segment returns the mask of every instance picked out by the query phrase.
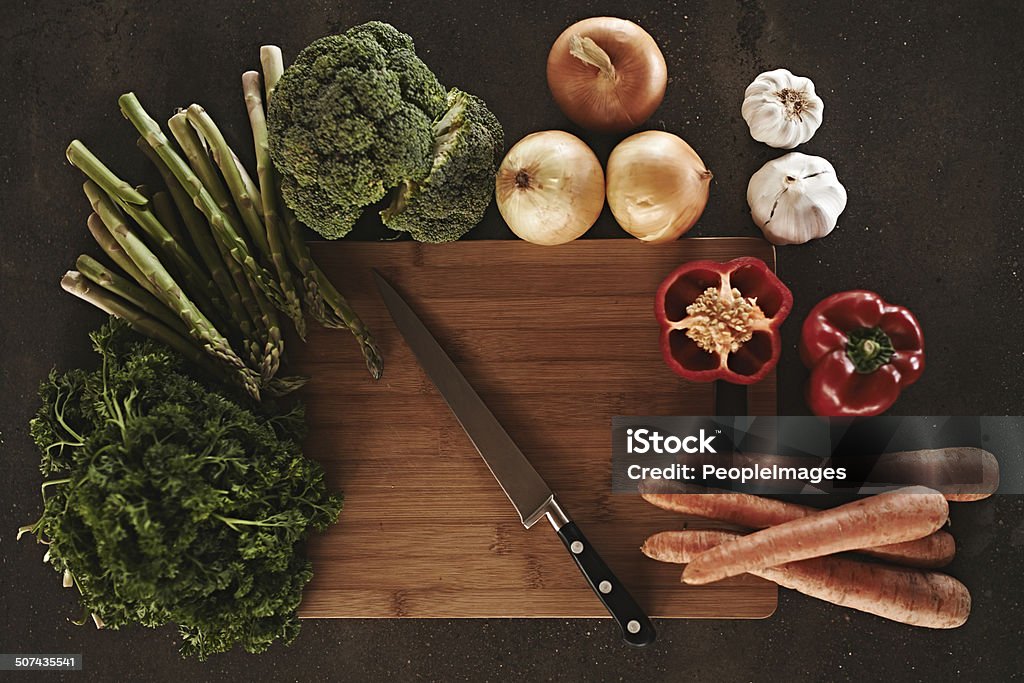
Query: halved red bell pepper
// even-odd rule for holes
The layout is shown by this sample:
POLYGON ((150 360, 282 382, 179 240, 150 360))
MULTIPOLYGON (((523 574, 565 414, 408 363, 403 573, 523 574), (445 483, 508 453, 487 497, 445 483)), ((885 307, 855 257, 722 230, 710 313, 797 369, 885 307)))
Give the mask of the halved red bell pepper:
POLYGON ((838 293, 826 298, 813 308, 803 324, 800 346, 801 359, 811 372, 807 387, 807 402, 813 413, 823 416, 867 416, 880 414, 893 405, 903 389, 917 381, 924 369, 924 342, 920 324, 912 313, 905 308, 889 304, 873 291, 855 290, 838 293))
POLYGON ((709 261, 692 261, 677 268, 661 284, 656 294, 655 314, 662 329, 660 341, 664 360, 675 373, 688 380, 699 382, 722 380, 738 384, 753 384, 764 378, 777 364, 781 349, 779 328, 791 310, 793 299, 790 291, 761 259, 742 257, 724 263, 709 261))

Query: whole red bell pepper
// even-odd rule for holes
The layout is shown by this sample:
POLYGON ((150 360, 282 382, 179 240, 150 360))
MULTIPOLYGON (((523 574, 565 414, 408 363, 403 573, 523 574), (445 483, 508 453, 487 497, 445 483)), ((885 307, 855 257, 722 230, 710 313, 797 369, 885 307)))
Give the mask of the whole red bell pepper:
POLYGON ((688 380, 699 382, 722 380, 738 384, 753 384, 764 378, 777 364, 781 348, 779 328, 791 310, 793 300, 791 292, 762 260, 751 257, 742 257, 723 263, 705 260, 688 262, 675 270, 661 284, 656 293, 655 314, 662 329, 660 343, 664 360, 675 373, 688 380))
POLYGON ((812 309, 803 325, 800 344, 801 359, 811 372, 807 387, 807 402, 813 413, 823 416, 867 416, 880 414, 893 405, 903 389, 917 381, 924 368, 924 345, 921 327, 914 315, 905 308, 889 304, 874 292, 856 290, 837 293, 823 300, 812 309))

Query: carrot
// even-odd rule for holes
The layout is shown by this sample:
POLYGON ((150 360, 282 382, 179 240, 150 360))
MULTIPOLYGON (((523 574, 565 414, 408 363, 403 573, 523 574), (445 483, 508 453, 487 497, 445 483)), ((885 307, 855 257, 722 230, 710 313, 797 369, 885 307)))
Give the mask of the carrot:
MULTIPOLYGON (((666 510, 708 518, 754 529, 763 529, 806 517, 820 512, 816 508, 754 495, 703 487, 691 484, 675 484, 671 490, 666 487, 643 482, 641 490, 642 497, 651 504, 666 510)), ((949 532, 940 530, 924 538, 884 546, 861 548, 856 551, 888 561, 915 567, 941 567, 951 562, 955 554, 955 541, 949 532)))
POLYGON ((946 531, 941 529, 921 538, 904 542, 859 549, 855 552, 895 564, 920 568, 938 568, 946 566, 954 559, 956 551, 956 543, 953 535, 946 531))
POLYGON ((872 469, 871 478, 875 481, 924 483, 943 492, 948 501, 965 502, 980 500, 988 497, 998 489, 1000 477, 998 461, 992 453, 980 448, 945 448, 887 453, 878 457, 872 469))
POLYGON ((675 484, 671 493, 664 485, 652 484, 645 481, 641 486, 641 495, 648 502, 663 509, 684 514, 689 514, 757 529, 770 527, 804 517, 815 512, 814 508, 769 498, 688 484, 675 484))
POLYGON ((862 548, 915 540, 931 534, 944 524, 948 517, 948 505, 942 494, 924 487, 908 487, 878 495, 787 522, 732 540, 701 555, 688 565, 684 573, 684 581, 696 585, 705 584, 755 569, 862 548))
MULTIPOLYGON (((867 563, 840 557, 821 557, 783 564, 775 567, 754 569, 750 573, 782 586, 831 603, 869 613, 902 623, 931 628, 955 628, 967 621, 971 606, 971 594, 962 583, 945 574, 867 563)), ((642 548, 644 555, 663 562, 685 563, 721 544, 732 541, 736 536, 734 532, 714 531, 671 531, 656 534, 647 539, 642 548)))

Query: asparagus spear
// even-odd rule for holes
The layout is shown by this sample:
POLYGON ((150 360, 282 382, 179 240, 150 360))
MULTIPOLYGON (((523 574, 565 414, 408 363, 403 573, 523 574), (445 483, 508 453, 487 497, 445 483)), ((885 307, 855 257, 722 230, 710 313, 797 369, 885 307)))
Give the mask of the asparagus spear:
POLYGON ((234 279, 230 273, 231 267, 237 270, 242 279, 240 268, 229 256, 222 254, 204 216, 196 207, 187 193, 167 166, 145 140, 140 137, 137 141, 137 146, 150 160, 161 175, 176 206, 188 233, 211 277, 227 303, 231 314, 233 330, 242 341, 251 338, 254 330, 251 318, 234 279))
POLYGON ((286 377, 276 377, 267 384, 264 389, 267 394, 276 397, 281 397, 298 389, 305 385, 308 381, 308 377, 298 376, 290 376, 286 377))
POLYGON ((67 148, 67 158, 75 166, 81 170, 98 186, 110 196, 112 200, 134 219, 148 236, 154 241, 154 245, 174 266, 183 279, 191 294, 205 310, 222 310, 223 304, 218 305, 213 297, 209 281, 195 262, 163 227, 150 208, 148 198, 133 188, 129 194, 125 192, 126 183, 95 157, 81 141, 73 140, 67 148))
POLYGON ((81 274, 89 280, 114 295, 118 296, 137 308, 147 313, 169 328, 184 336, 188 337, 188 331, 180 319, 173 315, 170 310, 148 292, 137 285, 111 271, 98 261, 87 255, 83 254, 76 261, 76 267, 81 274))
POLYGON ((277 84, 283 74, 284 70, 283 54, 279 46, 271 45, 265 45, 260 47, 260 59, 263 72, 266 100, 269 106, 273 94, 277 84))
POLYGON ((259 386, 248 376, 236 373, 226 376, 223 367, 216 362, 188 339, 142 311, 124 302, 117 297, 101 289, 93 288, 88 281, 80 272, 68 271, 61 280, 62 289, 88 302, 107 313, 125 320, 136 331, 167 345, 198 366, 209 375, 239 381, 250 396, 259 400, 259 386))
MULTIPOLYGON (((304 300, 312 315, 323 325, 334 328, 347 327, 358 342, 370 373, 374 379, 380 379, 383 371, 383 359, 368 329, 347 301, 322 272, 313 259, 303 239, 298 221, 284 202, 278 202, 284 225, 283 236, 289 257, 304 276, 304 300)), ((284 70, 282 53, 278 46, 262 46, 260 52, 267 103, 271 103, 274 90, 284 70)), ((280 198, 280 183, 275 186, 276 196, 280 198)))
POLYGON ((227 216, 233 225, 241 225, 241 218, 228 190, 216 169, 204 143, 196 130, 188 121, 186 111, 179 111, 168 120, 168 128, 180 147, 190 167, 222 212, 227 216))
MULTIPOLYGON (((98 215, 94 212, 89 216, 87 224, 90 232, 103 251, 127 274, 151 294, 155 296, 155 287, 142 273, 110 233, 98 215)), ((87 181, 85 186, 89 186, 92 181, 87 181)), ((87 193, 93 191, 87 189, 87 193)))
POLYGON ((149 248, 131 231, 119 209, 97 185, 86 183, 86 192, 94 209, 110 233, 141 272, 154 286, 157 298, 177 315, 186 326, 191 336, 197 340, 207 352, 244 374, 252 374, 231 347, 227 340, 185 294, 149 248))
POLYGON ((275 254, 269 240, 270 227, 265 224, 266 210, 261 194, 254 188, 249 188, 245 178, 249 175, 240 171, 240 165, 233 151, 229 148, 223 135, 207 112, 200 105, 194 104, 188 108, 188 120, 206 141, 215 161, 227 183, 237 208, 255 245, 264 258, 274 264, 280 291, 280 298, 270 298, 278 308, 291 318, 300 334, 304 338, 304 321, 300 302, 294 290, 289 271, 278 268, 278 261, 285 258, 282 253, 275 254), (263 206, 262 218, 256 206, 263 206))
POLYGON ((128 183, 118 177, 96 157, 90 153, 83 143, 77 140, 72 140, 66 151, 66 155, 70 163, 80 170, 88 177, 103 188, 118 204, 130 204, 138 206, 144 206, 148 203, 148 199, 128 183))
POLYGON ((259 199, 260 193, 258 185, 253 179, 239 158, 232 152, 232 159, 242 182, 248 195, 254 198, 253 206, 258 216, 263 219, 263 210, 259 199))
POLYGON ((134 93, 128 93, 118 98, 122 112, 135 126, 140 133, 164 161, 207 218, 211 226, 230 254, 242 267, 246 273, 268 297, 276 301, 281 299, 280 289, 271 276, 253 257, 247 244, 190 167, 171 146, 157 123, 145 112, 134 93))
MULTIPOLYGON (((183 152, 192 170, 231 224, 236 226, 242 223, 238 210, 214 165, 198 132, 188 121, 186 112, 180 111, 169 119, 168 126, 183 152)), ((259 287, 255 287, 240 266, 228 251, 228 245, 214 232, 215 249, 219 252, 250 321, 247 333, 243 335, 243 343, 251 367, 258 368, 264 365, 266 344, 269 335, 261 312, 263 308, 258 300, 265 297, 259 287)))
MULTIPOLYGON (((215 247, 220 253, 251 323, 243 339, 246 354, 251 366, 265 372, 278 367, 283 349, 283 342, 276 316, 268 317, 265 293, 254 284, 231 255, 223 241, 215 236, 215 247)), ((230 193, 223 183, 204 147, 203 142, 195 128, 190 124, 184 112, 180 112, 169 120, 168 125, 183 151, 193 172, 226 216, 238 224, 240 219, 230 193)))
POLYGON ((147 185, 141 184, 136 186, 136 190, 149 201, 146 207, 126 207, 125 211, 142 229, 147 239, 147 243, 176 280, 184 285, 199 307, 219 326, 223 325, 227 313, 224 302, 210 279, 188 251, 186 242, 177 223, 177 217, 173 207, 167 205, 166 193, 155 192, 147 185), (161 216, 158 211, 169 211, 169 215, 161 216), (165 219, 171 221, 172 225, 165 224, 165 219))
POLYGON ((180 222, 176 208, 169 194, 165 191, 155 191, 151 197, 152 210, 157 219, 165 228, 175 242, 183 246, 188 244, 180 222))
POLYGON ((261 323, 261 308, 257 301, 264 298, 262 292, 246 276, 239 265, 234 261, 226 249, 218 240, 217 247, 227 264, 228 272, 235 286, 240 293, 240 300, 248 320, 243 341, 251 366, 255 368, 260 366, 262 357, 262 343, 259 338, 259 331, 261 323))
MULTIPOLYGON (((283 340, 276 314, 266 299, 265 293, 250 279, 228 252, 224 242, 215 238, 216 247, 220 252, 252 324, 243 338, 246 354, 251 367, 260 369, 261 375, 268 379, 277 371, 283 351, 283 340)), ((225 187, 212 162, 195 127, 190 124, 185 113, 180 112, 169 120, 169 127, 181 146, 192 169, 218 205, 224 207, 224 214, 232 218, 236 225, 240 220, 229 190, 225 187)))
POLYGON ((239 213, 251 239, 257 250, 264 257, 269 258, 270 251, 264 226, 256 209, 256 203, 260 201, 258 194, 251 194, 239 171, 235 156, 218 127, 204 108, 197 104, 191 104, 187 110, 187 119, 205 141, 209 150, 227 185, 239 213))
POLYGON ((276 187, 278 181, 269 153, 266 123, 260 87, 260 74, 250 70, 242 75, 243 91, 254 140, 257 174, 259 180, 261 205, 271 259, 275 267, 285 300, 288 305, 285 312, 289 314, 300 337, 305 340, 305 322, 282 235, 284 229, 277 206, 276 187))
POLYGON ((317 281, 324 301, 330 309, 330 314, 324 317, 332 318, 332 322, 340 319, 341 324, 335 323, 327 326, 331 327, 347 327, 359 344, 369 372, 374 379, 380 379, 383 372, 383 359, 368 329, 345 298, 322 272, 319 267, 315 267, 314 276, 317 281))
MULTIPOLYGON (((327 324, 325 320, 326 310, 321 297, 317 280, 312 274, 312 270, 315 266, 307 251, 303 254, 304 250, 296 248, 293 239, 293 234, 298 231, 298 221, 280 197, 280 178, 274 173, 274 191, 281 214, 281 219, 284 224, 282 234, 289 258, 302 275, 303 300, 312 316, 322 324, 327 324)), ((266 45, 260 47, 260 58, 267 105, 269 108, 274 90, 284 71, 283 56, 279 46, 266 45)))
POLYGON ((284 342, 276 309, 264 297, 258 296, 255 298, 260 307, 260 328, 263 344, 262 353, 258 365, 263 382, 268 382, 278 371, 284 351, 284 342))

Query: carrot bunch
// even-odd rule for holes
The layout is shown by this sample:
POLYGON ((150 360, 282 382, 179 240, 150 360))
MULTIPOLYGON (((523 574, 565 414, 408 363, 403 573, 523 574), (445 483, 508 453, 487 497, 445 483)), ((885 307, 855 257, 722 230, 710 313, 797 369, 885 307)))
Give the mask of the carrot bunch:
POLYGON ((816 598, 908 624, 932 628, 956 628, 967 620, 972 602, 967 588, 955 578, 930 570, 948 564, 955 554, 955 541, 943 528, 948 518, 948 499, 939 492, 920 486, 906 487, 825 510, 747 494, 682 485, 669 492, 645 484, 641 491, 645 500, 665 510, 708 518, 757 530, 746 535, 733 531, 690 530, 657 532, 645 541, 641 552, 655 560, 686 565, 681 579, 685 584, 700 585, 748 573, 816 598), (835 554, 854 552, 885 562, 870 562, 835 554))

